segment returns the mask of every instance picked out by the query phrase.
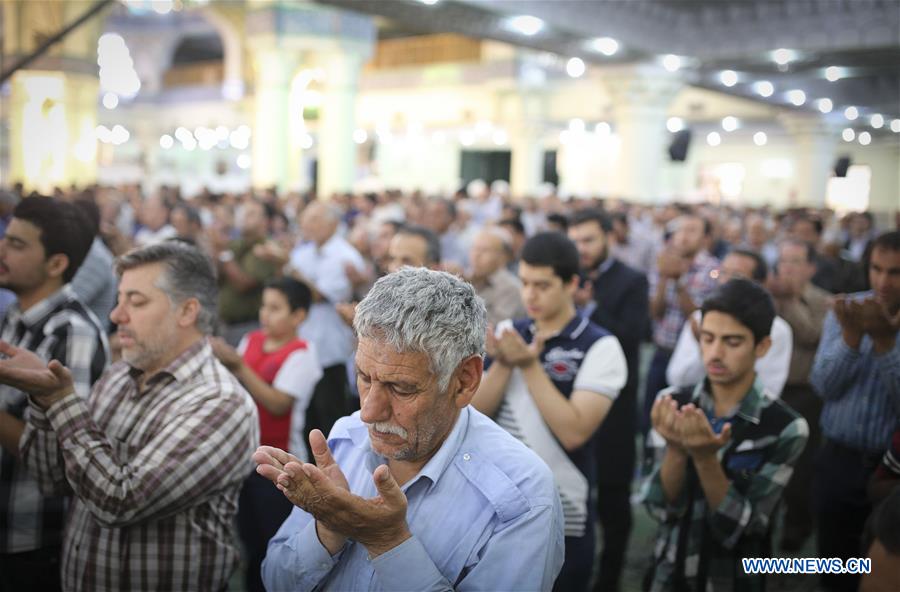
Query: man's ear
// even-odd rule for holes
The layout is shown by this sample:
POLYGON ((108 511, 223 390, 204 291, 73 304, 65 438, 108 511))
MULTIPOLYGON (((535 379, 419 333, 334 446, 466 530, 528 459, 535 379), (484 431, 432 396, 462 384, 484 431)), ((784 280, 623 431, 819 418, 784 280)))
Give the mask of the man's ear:
POLYGON ((189 298, 179 305, 178 321, 178 325, 185 328, 196 325, 199 315, 201 307, 199 301, 195 298, 189 298))
POLYGON ((479 355, 472 355, 462 361, 455 371, 455 375, 451 380, 450 387, 451 391, 450 395, 453 399, 454 404, 457 408, 461 409, 469 404, 477 391, 481 381, 483 373, 483 358, 479 355))
POLYGON ((761 358, 766 355, 771 347, 772 341, 770 336, 766 336, 756 344, 755 349, 755 354, 757 359, 761 358))
POLYGON ((63 253, 59 253, 49 256, 45 263, 45 267, 49 276, 55 278, 63 276, 68 268, 70 263, 68 256, 63 253))

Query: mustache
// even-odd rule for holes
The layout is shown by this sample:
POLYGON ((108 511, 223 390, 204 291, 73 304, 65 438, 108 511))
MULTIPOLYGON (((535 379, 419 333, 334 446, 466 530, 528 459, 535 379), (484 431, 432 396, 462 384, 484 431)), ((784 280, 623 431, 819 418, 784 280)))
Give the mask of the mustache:
POLYGON ((403 427, 386 422, 376 422, 374 423, 367 424, 377 432, 396 435, 404 439, 408 438, 408 433, 403 427))

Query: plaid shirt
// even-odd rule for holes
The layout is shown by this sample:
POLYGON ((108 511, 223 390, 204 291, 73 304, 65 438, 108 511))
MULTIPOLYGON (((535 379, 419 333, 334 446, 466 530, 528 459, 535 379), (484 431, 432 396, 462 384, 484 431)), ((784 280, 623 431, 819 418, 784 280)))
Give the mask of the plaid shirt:
POLYGON ((238 381, 216 360, 207 341, 203 338, 139 387, 140 372, 121 362, 111 367, 96 384, 87 400, 69 395, 42 413, 34 404, 21 446, 22 459, 45 492, 72 490, 75 496, 65 537, 62 564, 62 578, 64 590, 223 590, 239 559, 232 528, 240 485, 252 470, 251 455, 259 443, 258 420, 255 405, 238 381))
MULTIPOLYGON (((743 399, 734 415, 728 418, 712 418, 712 427, 720 429, 726 421, 732 423, 733 437, 730 445, 720 450, 719 455, 730 484, 725 498, 719 507, 710 509, 699 482, 695 488, 684 557, 684 574, 695 590, 704 537, 708 537, 708 580, 715 590, 753 591, 764 589, 764 577, 744 575, 740 562, 741 557, 763 557, 768 555, 768 537, 776 507, 808 438, 808 426, 805 420, 779 400, 767 396, 758 380, 743 399)), ((680 530, 687 513, 687 480, 676 504, 669 504, 662 489, 660 471, 665 445, 661 437, 654 431, 651 440, 657 448, 657 464, 644 489, 644 501, 651 515, 660 522, 654 554, 655 570, 651 591, 670 589, 674 574, 680 530)), ((694 388, 691 400, 712 417, 714 403, 703 382, 694 388)))
MULTIPOLYGON (((718 268, 720 261, 705 251, 701 251, 695 257, 689 269, 677 282, 685 287, 692 300, 699 306, 702 302, 717 285, 715 276, 712 272, 718 268)), ((666 306, 664 316, 660 319, 654 319, 653 326, 653 338, 657 346, 670 350, 674 350, 680 332, 686 318, 679 305, 675 281, 668 281, 665 298, 666 306)), ((649 276, 649 291, 651 300, 655 294, 660 278, 658 271, 655 267, 649 276)))
MULTIPOLYGON (((106 367, 109 357, 108 345, 105 334, 95 318, 79 300, 70 286, 66 286, 23 312, 15 302, 11 305, 0 327, 0 339, 33 352, 46 361, 57 359, 70 368, 78 392, 87 393, 106 367)), ((37 483, 28 473, 22 463, 4 449, 0 449, 0 553, 18 553, 61 544, 66 501, 63 497, 42 497, 37 483)), ((24 393, 6 385, 0 385, 0 409, 21 420, 25 420, 28 399, 24 393)))

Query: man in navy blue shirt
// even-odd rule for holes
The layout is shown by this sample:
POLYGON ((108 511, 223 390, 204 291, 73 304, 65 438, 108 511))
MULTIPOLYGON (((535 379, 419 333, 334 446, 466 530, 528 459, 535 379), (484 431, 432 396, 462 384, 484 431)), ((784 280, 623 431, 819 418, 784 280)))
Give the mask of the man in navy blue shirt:
POLYGON ((554 590, 587 590, 595 557, 594 510, 588 499, 596 483, 593 437, 627 380, 627 364, 618 340, 610 333, 577 314, 573 299, 578 284, 579 255, 574 243, 560 233, 541 233, 526 241, 518 271, 522 284, 522 298, 529 318, 502 322, 493 334, 489 331, 487 350, 492 363, 472 401, 473 405, 530 447, 551 467, 559 490, 565 521, 565 561, 554 590))

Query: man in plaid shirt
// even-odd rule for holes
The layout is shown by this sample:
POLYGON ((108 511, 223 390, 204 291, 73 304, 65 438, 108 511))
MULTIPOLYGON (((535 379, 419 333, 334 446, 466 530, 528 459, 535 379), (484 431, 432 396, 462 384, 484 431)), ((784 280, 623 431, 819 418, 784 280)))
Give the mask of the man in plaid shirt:
MULTIPOLYGON (((76 208, 68 203, 42 197, 25 199, 16 207, 0 245, 0 285, 10 290, 17 297, 0 325, 0 340, 31 352, 45 362, 55 358, 70 367, 76 390, 86 394, 107 365, 109 355, 106 337, 97 320, 80 301, 70 284, 91 246, 91 234, 76 208)), ((66 502, 63 496, 45 497, 19 457, 19 448, 29 412, 26 394, 17 388, 0 384, 0 539, 0 590, 20 590, 28 588, 51 591, 60 589, 59 566, 66 502)))
POLYGON ((20 445, 21 459, 45 492, 72 492, 74 499, 63 545, 62 578, 64 590, 223 590, 239 559, 232 528, 240 486, 252 469, 251 456, 259 443, 258 420, 255 405, 238 381, 216 359, 206 338, 213 326, 216 308, 216 280, 211 261, 194 247, 178 242, 163 242, 125 254, 116 264, 120 279, 117 305, 109 317, 118 326, 123 360, 107 369, 86 398, 76 396, 71 372, 56 360, 47 364, 29 352, 0 343, 0 352, 10 357, 0 362, 0 381, 28 392, 31 413, 20 445))
POLYGON ((650 512, 660 523, 649 590, 755 591, 764 589, 763 576, 744 574, 740 558, 767 556, 772 517, 809 434, 806 421, 783 403, 766 394, 755 373, 754 364, 771 346, 769 334, 775 314, 772 300, 763 288, 746 279, 734 279, 720 287, 703 303, 700 344, 708 377, 693 389, 664 391, 651 409, 654 432, 650 436, 663 450, 645 491, 645 502, 650 512))

